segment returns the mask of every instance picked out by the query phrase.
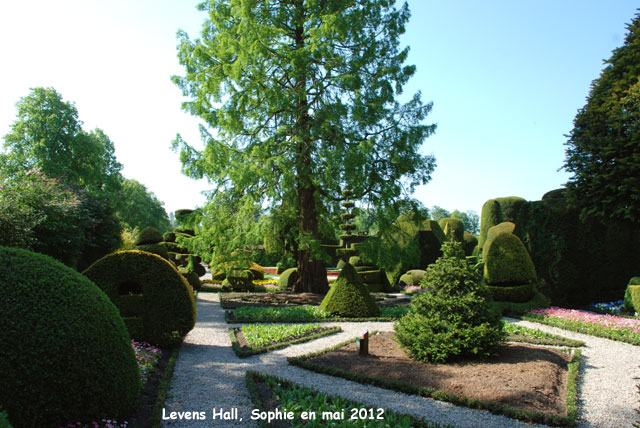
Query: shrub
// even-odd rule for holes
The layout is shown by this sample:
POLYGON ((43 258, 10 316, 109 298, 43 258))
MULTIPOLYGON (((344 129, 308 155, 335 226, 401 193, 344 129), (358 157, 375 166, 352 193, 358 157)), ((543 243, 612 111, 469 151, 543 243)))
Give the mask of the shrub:
POLYGON ((162 235, 164 243, 165 242, 175 242, 176 238, 176 236, 175 232, 167 231, 169 232, 166 232, 162 235))
POLYGON ((400 278, 399 285, 404 286, 414 286, 419 284, 423 279, 426 272, 425 270, 414 269, 407 272, 400 278))
POLYGON ((156 254, 165 259, 170 261, 170 256, 166 246, 161 241, 161 243, 136 245, 135 249, 137 250, 151 253, 156 254))
POLYGON ((147 227, 141 230, 135 242, 136 245, 157 244, 163 241, 163 237, 161 233, 154 227, 147 227))
POLYGON ((534 265, 525 247, 517 236, 510 234, 503 234, 497 236, 490 244, 484 258, 485 263, 484 270, 484 277, 486 284, 494 286, 509 286, 529 284, 535 283, 537 279, 534 265))
POLYGON ((491 227, 488 231, 486 239, 483 246, 483 253, 486 255, 488 247, 490 244, 498 235, 507 233, 508 234, 513 234, 515 230, 515 224, 511 222, 503 222, 491 227))
POLYGON ((380 315, 380 310, 365 287, 363 282, 360 276, 350 264, 346 264, 340 273, 336 281, 324 298, 319 308, 333 314, 344 317, 354 317, 358 318, 373 317, 380 315))
POLYGON ((178 266, 177 271, 182 275, 193 290, 200 290, 202 284, 197 274, 184 266, 178 266))
POLYGON ((478 238, 469 232, 465 231, 463 236, 464 240, 464 251, 466 256, 472 256, 475 248, 476 248, 478 244, 478 238))
POLYGON ((289 268, 283 272, 280 276, 278 283, 278 289, 281 291, 293 291, 294 285, 298 278, 297 268, 289 268))
POLYGON ((355 267, 355 266, 359 266, 364 264, 362 261, 360 256, 352 256, 351 258, 350 256, 348 263, 355 267))
POLYGON ((130 300, 131 295, 140 296, 136 312, 132 314, 123 313, 127 326, 143 324, 143 337, 137 337, 130 331, 135 340, 144 341, 161 346, 169 347, 178 345, 186 334, 194 327, 196 319, 196 309, 192 289, 184 278, 170 262, 154 254, 133 250, 113 253, 104 257, 93 264, 83 273, 100 287, 122 312, 124 308, 124 301, 130 300))
POLYGON ((495 199, 491 199, 484 202, 481 212, 480 234, 478 244, 481 248, 483 247, 487 237, 488 231, 490 228, 502 222, 503 220, 502 214, 499 202, 495 199))
POLYGON ((252 291, 253 287, 253 275, 251 271, 247 269, 243 270, 235 270, 224 280, 222 284, 223 288, 226 287, 230 287, 234 291, 242 292, 243 291, 252 291))
POLYGON ((510 196, 512 197, 505 197, 495 198, 499 205, 500 205, 500 209, 502 218, 501 222, 510 222, 519 225, 520 221, 521 212, 527 201, 520 197, 510 196))
POLYGON ((443 232, 445 236, 449 233, 453 234, 458 242, 464 242, 464 224, 461 219, 448 217, 449 218, 442 218, 438 223, 443 232))
POLYGON ((640 277, 632 277, 629 282, 625 291, 624 298, 624 309, 630 312, 640 312, 640 277))
POLYGON ((0 247, 0 344, 0 401, 15 427, 59 427, 70 420, 85 421, 99 420, 104 417, 124 417, 130 412, 140 391, 140 378, 134 352, 125 325, 116 308, 94 283, 74 270, 47 256, 18 249, 0 247))
POLYGON ((497 315, 515 316, 519 316, 533 309, 545 308, 549 307, 550 303, 548 298, 534 288, 534 292, 533 296, 529 301, 522 303, 503 301, 493 301, 491 304, 492 309, 497 315))
POLYGON ((480 276, 469 268, 464 258, 461 243, 454 241, 443 243, 443 256, 434 264, 428 267, 420 286, 430 291, 414 297, 411 304, 412 310, 394 325, 398 340, 409 352, 410 356, 417 360, 429 362, 443 362, 460 357, 476 357, 485 358, 496 354, 505 336, 499 316, 490 310, 489 304, 490 298, 486 290, 480 283, 480 276))

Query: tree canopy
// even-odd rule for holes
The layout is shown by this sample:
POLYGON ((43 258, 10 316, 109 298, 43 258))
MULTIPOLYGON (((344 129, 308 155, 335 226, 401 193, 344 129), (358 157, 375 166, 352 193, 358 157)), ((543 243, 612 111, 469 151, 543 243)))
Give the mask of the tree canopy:
MULTIPOLYGON (((173 145, 180 148, 184 173, 195 178, 208 177, 215 187, 209 202, 232 201, 238 219, 249 219, 262 206, 288 206, 285 212, 295 217, 295 253, 303 289, 323 293, 328 289, 323 265, 319 260, 319 216, 337 214, 342 190, 353 191, 352 198, 377 207, 381 207, 429 180, 435 159, 419 154, 420 145, 435 129, 435 125, 422 124, 432 105, 422 103, 419 92, 402 104, 398 100, 404 85, 415 72, 415 66, 404 66, 409 48, 399 49, 399 39, 410 16, 406 3, 398 10, 390 0, 287 0, 265 1, 211 0, 198 6, 208 14, 200 39, 191 40, 184 32, 180 33, 179 59, 186 72, 184 76, 174 76, 174 81, 190 99, 182 105, 186 111, 203 119, 208 126, 201 129, 205 150, 197 150, 178 137, 173 145)), ((226 253, 225 240, 220 237, 215 248, 226 253)), ((232 230, 245 231, 248 225, 237 222, 232 230)))
POLYGON ((122 198, 119 204, 117 212, 120 221, 130 229, 138 228, 140 230, 146 227, 153 227, 162 232, 169 230, 171 226, 168 216, 161 201, 141 183, 133 179, 125 179, 122 183, 122 198))
POLYGON ((586 105, 579 110, 574 121, 574 127, 568 136, 564 168, 573 175, 567 183, 570 198, 582 210, 582 217, 619 218, 640 223, 640 17, 637 13, 628 28, 624 44, 613 51, 611 58, 605 61, 606 66, 599 77, 592 82, 586 105))

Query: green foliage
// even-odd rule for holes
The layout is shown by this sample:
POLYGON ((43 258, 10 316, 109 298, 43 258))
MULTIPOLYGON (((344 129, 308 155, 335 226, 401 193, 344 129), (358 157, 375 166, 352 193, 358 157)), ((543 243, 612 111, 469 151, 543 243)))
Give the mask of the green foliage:
POLYGON ((294 324, 284 325, 262 324, 255 324, 251 325, 244 325, 240 328, 250 347, 259 347, 268 345, 274 342, 283 341, 319 330, 322 327, 318 324, 294 324))
POLYGON ((144 335, 135 339, 162 346, 175 346, 180 344, 183 337, 194 327, 196 319, 196 310, 194 296, 191 288, 184 278, 170 262, 154 254, 134 250, 113 253, 104 257, 93 264, 83 273, 100 287, 122 312, 126 301, 130 294, 143 296, 135 313, 122 314, 128 324, 128 318, 142 318, 144 329, 144 335))
POLYGON ((501 234, 494 239, 489 246, 484 258, 485 263, 484 268, 484 279, 487 284, 493 286, 512 286, 536 283, 537 279, 535 268, 533 263, 524 245, 516 235, 508 234, 501 234))
POLYGON ((634 277, 630 279, 630 280, 625 290, 624 297, 624 309, 630 312, 640 312, 640 277, 634 277))
POLYGON ((450 217, 441 219, 438 223, 443 232, 445 236, 449 233, 453 234, 458 242, 464 242, 464 225, 463 221, 457 218, 452 218, 450 217))
POLYGON ((166 246, 162 242, 155 244, 150 244, 136 245, 134 249, 151 253, 156 254, 162 257, 167 260, 171 260, 166 246))
POLYGON ((47 256, 18 249, 0 247, 0 311, 2 322, 0 333, 0 401, 16 427, 59 427, 70 421, 86 421, 125 417, 135 404, 140 388, 140 379, 134 352, 125 326, 116 308, 99 288, 85 277, 47 256))
MULTIPOLYGON (((322 276, 321 219, 338 213, 342 189, 349 188, 353 199, 377 207, 389 204, 406 190, 410 192, 416 185, 427 182, 434 167, 434 158, 418 153, 421 145, 436 127, 422 124, 432 105, 422 105, 419 93, 402 105, 396 99, 416 68, 403 65, 409 50, 399 50, 399 38, 409 17, 407 5, 397 10, 385 0, 332 2, 255 2, 249 7, 237 7, 230 0, 214 0, 201 6, 207 17, 201 37, 191 40, 180 32, 179 60, 186 68, 186 75, 173 77, 174 81, 190 99, 182 105, 186 111, 203 119, 209 128, 203 130, 205 149, 199 152, 177 136, 173 146, 179 149, 184 172, 195 178, 208 177, 217 187, 207 205, 231 205, 235 214, 264 205, 291 207, 294 227, 289 233, 300 272, 301 284, 304 291, 327 292, 326 277, 322 276)), ((256 221, 243 221, 212 215, 207 226, 212 229, 223 229, 213 223, 229 223, 233 235, 251 234, 259 227, 256 221)), ((203 241, 214 236, 198 236, 203 241)))
POLYGON ((488 357, 497 353, 504 338, 501 323, 498 316, 490 310, 488 292, 481 286, 479 275, 467 266, 461 244, 455 241, 443 243, 443 256, 435 263, 429 266, 420 286, 429 291, 416 296, 412 301, 411 306, 412 310, 394 325, 398 341, 407 348, 412 358, 423 361, 434 362, 443 362, 460 357, 488 357))
POLYGON ((121 201, 118 205, 117 214, 121 222, 127 227, 131 229, 137 228, 142 229, 146 227, 153 227, 162 232, 169 230, 171 227, 168 216, 161 201, 141 183, 132 179, 125 179, 122 183, 122 196, 121 201))
POLYGON ((481 212, 480 235, 478 245, 482 248, 487 238, 488 230, 492 227, 502 222, 503 218, 499 202, 495 199, 491 199, 484 202, 481 212))
POLYGON ((506 233, 509 234, 513 234, 515 230, 515 224, 511 222, 506 222, 506 221, 498 224, 489 228, 483 247, 483 254, 486 256, 488 248, 493 241, 498 235, 506 233))
POLYGON ((427 272, 423 270, 415 269, 414 270, 410 270, 400 277, 399 285, 404 286, 414 286, 419 285, 427 272))
POLYGON ((298 275, 297 268, 293 267, 295 268, 290 268, 285 270, 280 276, 278 283, 278 289, 281 291, 293 291, 294 285, 297 280, 298 275))
MULTIPOLYGON (((472 234, 479 234, 479 227, 480 219, 477 213, 473 210, 469 210, 465 212, 461 212, 456 209, 445 217, 448 217, 460 219, 463 223, 464 230, 469 232, 472 234)), ((441 219, 437 219, 438 221, 441 219)))
POLYGON ((521 303, 505 301, 495 301, 491 302, 491 311, 499 315, 514 316, 519 316, 526 313, 531 310, 549 307, 550 302, 548 298, 538 291, 534 289, 534 296, 527 302, 521 303))
POLYGON ((473 253, 474 249, 478 246, 478 241, 477 237, 471 234, 470 232, 464 231, 463 240, 464 238, 464 251, 466 256, 470 256, 474 254, 473 253))
MULTIPOLYGON (((319 321, 342 320, 348 319, 353 321, 353 318, 343 318, 337 317, 326 311, 320 309, 316 306, 292 306, 270 307, 252 307, 242 306, 234 309, 234 317, 236 322, 304 322, 319 321)), ((384 306, 379 308, 380 312, 379 320, 386 321, 397 319, 405 315, 410 309, 406 306, 391 307, 384 306)), ((372 318, 368 317, 361 320, 369 320, 372 318)))
POLYGON ((487 285, 486 287, 494 301, 506 301, 518 303, 523 303, 528 301, 533 297, 535 290, 533 284, 523 284, 525 285, 505 286, 495 286, 487 285))
POLYGON ((607 65, 598 78, 592 82, 586 105, 579 110, 574 120, 574 127, 568 137, 564 169, 573 175, 567 183, 570 199, 580 209, 582 218, 595 217, 605 222, 614 219, 630 221, 639 224, 640 220, 640 135, 640 57, 640 13, 636 15, 627 27, 628 31, 623 45, 613 51, 612 57, 605 61, 607 65))
POLYGON ((527 201, 520 197, 512 196, 510 197, 500 197, 494 199, 499 203, 502 218, 501 222, 511 222, 517 225, 520 223, 520 214, 523 207, 527 201))
POLYGON ((164 243, 165 242, 169 242, 174 243, 176 239, 176 233, 171 231, 168 231, 162 234, 164 243))
POLYGON ((337 279, 321 303, 320 309, 339 316, 344 317, 362 318, 365 317, 377 317, 381 312, 365 287, 361 277, 350 264, 346 264, 340 273, 337 279))
POLYGON ((140 231, 135 242, 136 245, 155 244, 162 242, 163 237, 159 230, 154 227, 146 227, 140 231))

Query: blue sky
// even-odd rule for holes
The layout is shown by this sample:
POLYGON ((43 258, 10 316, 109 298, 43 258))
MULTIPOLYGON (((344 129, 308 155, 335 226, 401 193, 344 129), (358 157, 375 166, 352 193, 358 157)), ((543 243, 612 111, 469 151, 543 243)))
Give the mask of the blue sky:
MULTIPOLYGON (((407 97, 420 89, 424 101, 435 103, 426 123, 438 123, 437 132, 425 141, 422 151, 436 156, 437 166, 430 183, 418 188, 414 196, 428 206, 438 205, 449 210, 477 210, 491 197, 518 196, 535 201, 548 191, 560 187, 569 177, 562 170, 565 142, 577 110, 583 106, 592 80, 598 77, 611 51, 623 43, 626 29, 638 6, 636 1, 466 1, 413 0, 408 2, 413 15, 401 42, 411 48, 407 63, 417 65, 417 73, 405 88, 407 97)), ((208 188, 207 182, 196 182, 181 175, 178 156, 170 150, 170 142, 178 132, 190 143, 198 146, 197 120, 180 111, 181 93, 170 81, 170 75, 183 73, 176 57, 176 32, 180 27, 195 39, 206 15, 195 10, 196 0, 64 0, 58 1, 0 2, 0 53, 4 61, 0 71, 0 135, 4 136, 15 119, 15 103, 35 86, 53 86, 66 100, 74 102, 86 129, 101 127, 114 142, 118 159, 124 166, 123 175, 141 181, 163 201, 168 211, 204 204, 200 191, 208 188)))

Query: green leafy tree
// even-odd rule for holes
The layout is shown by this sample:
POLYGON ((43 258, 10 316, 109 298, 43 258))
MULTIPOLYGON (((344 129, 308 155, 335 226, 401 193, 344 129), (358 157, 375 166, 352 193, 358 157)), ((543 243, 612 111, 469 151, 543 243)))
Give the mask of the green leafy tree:
POLYGON ((582 217, 617 218, 640 223, 640 17, 637 13, 628 28, 628 33, 622 46, 614 50, 599 78, 592 82, 586 105, 579 110, 574 121, 574 127, 568 136, 564 169, 573 174, 567 184, 570 198, 582 211, 582 217))
MULTIPOLYGON (((95 259, 115 249, 119 245, 121 228, 115 215, 114 202, 120 190, 122 164, 116 162, 113 143, 102 130, 84 131, 74 104, 63 100, 61 95, 54 88, 35 88, 17 103, 17 118, 8 134, 4 136, 5 153, 0 155, 0 169, 3 175, 10 178, 19 177, 22 172, 35 168, 49 178, 57 180, 74 191, 82 202, 83 217, 76 223, 83 227, 84 243, 83 255, 79 260, 73 255, 55 258, 63 260, 71 258, 79 263, 73 267, 83 267, 95 259)), ((65 251, 63 246, 58 251, 65 251)))
MULTIPOLYGON (((191 100, 182 105, 186 111, 203 119, 210 128, 202 130, 206 149, 197 151, 178 136, 173 147, 180 147, 184 173, 195 178, 208 177, 216 187, 209 204, 232 197, 249 213, 254 206, 286 204, 296 210, 295 253, 303 290, 324 293, 328 288, 324 267, 319 255, 319 228, 321 213, 337 214, 342 190, 353 191, 352 199, 379 206, 429 180, 434 166, 434 158, 418 154, 419 147, 436 126, 422 124, 432 105, 422 105, 419 92, 402 105, 396 99, 415 70, 415 66, 403 66, 409 48, 399 49, 399 38, 409 17, 407 4, 397 11, 390 0, 347 0, 343 1, 291 0, 259 1, 211 0, 198 6, 208 14, 200 39, 191 41, 185 33, 180 33, 179 59, 186 69, 186 75, 173 80, 191 100)), ((219 251, 228 251, 220 237, 214 247, 219 251)))
POLYGON ((450 217, 451 213, 447 210, 439 206, 433 206, 430 210, 430 215, 432 219, 439 222, 441 219, 450 217))
POLYGON ((462 220, 464 226, 464 230, 469 232, 475 235, 479 233, 479 225, 480 221, 479 216, 476 211, 470 210, 465 212, 461 212, 457 209, 450 213, 449 217, 456 218, 462 220))
POLYGON ((141 230, 147 227, 153 227, 157 229, 162 233, 171 228, 170 220, 164 208, 164 203, 157 198, 155 194, 151 192, 141 183, 133 179, 125 179, 122 183, 122 197, 117 210, 117 214, 121 222, 130 230, 137 228, 141 230))

